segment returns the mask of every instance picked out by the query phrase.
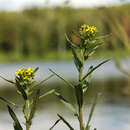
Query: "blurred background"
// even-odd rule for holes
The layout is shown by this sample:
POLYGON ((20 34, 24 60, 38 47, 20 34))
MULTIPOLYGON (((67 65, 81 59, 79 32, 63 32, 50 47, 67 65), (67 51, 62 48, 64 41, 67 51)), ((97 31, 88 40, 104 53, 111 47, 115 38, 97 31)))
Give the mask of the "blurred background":
MULTIPOLYGON (((42 80, 51 74, 47 68, 51 68, 66 79, 72 82, 76 82, 78 72, 77 72, 73 62, 73 58, 69 47, 65 38, 65 32, 69 35, 71 34, 72 30, 76 30, 80 25, 85 24, 93 25, 97 27, 100 35, 109 35, 104 40, 104 44, 90 60, 85 65, 86 71, 90 65, 96 66, 99 62, 105 59, 111 59, 110 62, 106 63, 93 73, 93 79, 91 85, 85 98, 86 99, 85 108, 85 113, 84 117, 87 121, 87 118, 93 98, 98 93, 102 93, 92 120, 92 128, 95 127, 99 130, 130 130, 130 121, 129 117, 130 113, 130 43, 130 0, 59 0, 0 0, 0 75, 6 78, 13 80, 14 78, 15 72, 18 68, 25 67, 30 67, 34 68, 38 66, 40 68, 36 76, 36 82, 42 80)), ((39 104, 37 113, 33 123, 32 130, 39 129, 49 129, 53 124, 57 118, 56 114, 59 113, 64 116, 78 129, 78 125, 75 119, 72 118, 72 114, 62 105, 54 95, 47 96, 39 104)), ((75 98, 72 92, 63 82, 56 78, 52 78, 42 86, 42 93, 54 88, 61 92, 67 99, 75 104, 75 98)), ((16 93, 15 88, 1 79, 0 80, 0 96, 4 97, 13 101, 20 105, 23 101, 16 93)), ((0 100, 0 130, 13 130, 12 121, 7 112, 6 106, 0 100)), ((69 129, 61 123, 53 130, 65 130, 69 129)), ((16 109, 17 112, 22 121, 23 118, 20 109, 16 109)), ((76 37, 72 36, 72 41, 78 42, 76 37)))

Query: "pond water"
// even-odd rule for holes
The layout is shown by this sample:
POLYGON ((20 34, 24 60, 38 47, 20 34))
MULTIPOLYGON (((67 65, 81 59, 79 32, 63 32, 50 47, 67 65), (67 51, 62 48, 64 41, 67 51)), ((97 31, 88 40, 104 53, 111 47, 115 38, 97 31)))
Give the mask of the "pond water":
MULTIPOLYGON (((129 120, 130 110, 130 105, 126 104, 98 104, 96 108, 91 122, 92 130, 93 130, 96 126, 97 130, 130 130, 130 123, 129 125, 130 119, 129 120)), ((32 124, 31 130, 49 130, 49 129, 54 123, 57 119, 58 119, 56 114, 58 113, 62 115, 66 119, 70 122, 75 129, 75 130, 79 130, 78 123, 75 117, 72 117, 71 113, 64 108, 63 106, 55 104, 50 104, 50 105, 42 107, 43 110, 38 110, 33 121, 33 126, 32 124)), ((12 121, 12 120, 8 114, 7 112, 1 112, 0 117, 0 130, 13 130, 12 121)), ((60 122, 54 129, 55 130, 70 130, 62 123, 64 122, 60 122)), ((85 106, 86 110, 84 113, 84 119, 88 120, 87 119, 88 112, 85 112, 90 110, 90 108, 89 106, 85 106)), ((21 122, 23 122, 23 117, 22 116, 18 111, 17 114, 21 122)), ((25 125, 22 123, 23 127, 25 125)))
MULTIPOLYGON (((0 75, 7 78, 12 79, 13 79, 14 75, 14 72, 16 72, 18 68, 25 67, 31 67, 33 68, 38 67, 40 68, 38 72, 37 71, 36 79, 42 79, 46 77, 52 73, 49 70, 49 68, 53 69, 53 70, 62 75, 66 78, 69 79, 76 79, 77 75, 78 74, 74 64, 72 61, 54 61, 52 62, 27 62, 20 64, 22 63, 14 63, 4 64, 0 64, 0 75)), ((124 76, 116 67, 113 61, 114 60, 110 60, 110 61, 106 63, 96 70, 93 74, 93 78, 100 79, 106 79, 112 77, 120 77, 124 76)), ((87 70, 91 65, 95 66, 97 65, 105 59, 101 59, 99 60, 90 60, 85 64, 84 69, 84 70, 88 71, 87 70)), ((130 61, 129 57, 128 59, 121 60, 121 63, 123 67, 127 70, 129 70, 130 61)), ((0 78, 0 82, 3 83, 7 83, 2 80, 0 78)))
MULTIPOLYGON (((97 92, 101 92, 102 94, 95 110, 94 115, 91 122, 92 130, 97 127, 97 130, 130 130, 130 121, 129 117, 130 113, 130 97, 123 94, 122 91, 125 83, 122 83, 121 79, 125 77, 115 66, 113 61, 110 61, 95 71, 93 75, 93 80, 98 80, 102 82, 102 83, 95 82, 92 86, 88 92, 87 96, 85 98, 86 101, 84 109, 84 119, 88 120, 87 119, 90 109, 93 98, 97 92), (110 83, 106 85, 103 80, 109 79, 120 78, 113 84, 110 79, 110 83)), ((58 113, 62 115, 74 126, 75 130, 79 130, 78 125, 76 118, 72 116, 72 115, 58 100, 54 95, 45 98, 39 103, 37 112, 33 121, 33 126, 32 124, 31 130, 48 130, 54 123, 58 119, 57 114, 58 113)), ((4 64, 0 64, 0 75, 10 79, 13 79, 15 71, 22 66, 27 67, 31 67, 35 68, 35 67, 39 66, 40 70, 37 74, 36 79, 41 80, 51 74, 48 69, 49 68, 53 69, 53 70, 62 75, 68 80, 72 80, 76 79, 77 73, 74 64, 70 61, 67 62, 63 61, 57 62, 50 62, 42 63, 44 62, 32 63, 26 63, 22 65, 19 63, 4 64)), ((0 102, 0 130, 13 130, 12 121, 8 114, 6 106, 0 102)), ((22 102, 21 98, 15 94, 15 90, 9 86, 5 88, 5 81, 0 80, 1 84, 0 95, 18 103, 22 102)), ((60 92, 68 99, 74 103, 72 91, 66 87, 64 88, 59 80, 57 80, 58 86, 62 86, 60 92)), ((61 122, 53 130, 70 130, 61 122)), ((20 119, 21 124, 24 126, 23 121, 23 117, 21 113, 20 114, 21 109, 20 108, 14 109, 20 119)), ((96 61, 98 60, 93 60, 84 65, 86 70, 91 64, 96 65, 102 60, 96 61)), ((124 68, 129 70, 130 58, 122 62, 124 68)), ((48 89, 55 88, 53 82, 57 79, 54 78, 48 82, 52 83, 48 89)), ((47 89, 44 91, 43 92, 47 91, 47 89)))

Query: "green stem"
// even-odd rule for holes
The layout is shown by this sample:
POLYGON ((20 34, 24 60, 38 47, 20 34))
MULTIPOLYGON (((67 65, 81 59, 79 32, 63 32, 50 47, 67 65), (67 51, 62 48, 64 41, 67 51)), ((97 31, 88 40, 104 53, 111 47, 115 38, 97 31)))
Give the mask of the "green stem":
POLYGON ((80 126, 80 130, 86 130, 84 129, 83 116, 83 112, 82 108, 83 107, 79 108, 79 120, 80 126))
POLYGON ((30 129, 30 125, 26 122, 26 130, 29 130, 30 129))
MULTIPOLYGON (((83 120, 83 111, 81 106, 79 106, 79 118, 80 130, 85 130, 83 120)), ((79 76, 79 82, 81 85, 82 87, 82 79, 83 67, 80 69, 79 76)))
POLYGON ((82 76, 83 66, 80 70, 79 75, 79 81, 81 84, 82 80, 82 76))
POLYGON ((29 114, 30 102, 28 98, 25 102, 25 113, 24 111, 26 122, 26 130, 29 130, 30 129, 29 118, 29 114))

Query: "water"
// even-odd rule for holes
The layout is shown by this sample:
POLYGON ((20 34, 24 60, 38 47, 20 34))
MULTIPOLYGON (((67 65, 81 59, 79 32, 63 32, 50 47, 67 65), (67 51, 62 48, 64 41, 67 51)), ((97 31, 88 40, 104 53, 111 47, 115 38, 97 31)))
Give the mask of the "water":
MULTIPOLYGON (((91 86, 86 97, 84 99, 86 103, 85 102, 84 111, 84 119, 87 121, 90 110, 91 104, 93 100, 92 100, 96 93, 97 92, 101 92, 102 94, 99 100, 97 105, 91 122, 92 128, 96 127, 97 129, 98 130, 130 130, 129 120, 130 106, 130 100, 129 96, 122 95, 120 91, 118 93, 114 90, 108 91, 109 87, 105 85, 105 88, 99 88, 99 86, 91 86)), ((73 117, 71 112, 60 102, 59 101, 54 95, 50 95, 50 96, 44 98, 38 105, 38 109, 35 116, 31 130, 37 130, 35 129, 42 130, 49 130, 49 129, 54 123, 58 118, 57 113, 61 114, 63 116, 74 126, 75 130, 79 130, 78 127, 78 123, 75 117, 73 117)), ((12 121, 11 117, 8 114, 6 106, 1 103, 0 110, 0 130, 13 130, 12 121)), ((0 95, 2 95, 2 97, 7 97, 6 95, 8 94, 8 99, 9 99, 18 103, 18 104, 22 102, 18 95, 15 94, 15 91, 8 90, 2 91, 2 89, 0 95), (17 101, 14 100, 18 99, 17 100, 17 101)), ((68 100, 74 103, 74 100, 71 99, 74 98, 72 91, 67 88, 61 88, 65 91, 61 92, 68 100)), ((19 107, 18 109, 14 109, 14 110, 18 116, 20 121, 24 127, 23 120, 23 116, 21 112, 22 111, 19 107)), ((55 130, 70 130, 62 123, 64 122, 60 122, 54 129, 55 130)))
MULTIPOLYGON (((97 129, 98 130, 130 130, 129 120, 130 106, 124 105, 120 105, 114 104, 115 105, 110 104, 104 105, 99 104, 101 105, 97 105, 94 115, 91 122, 92 128, 96 127, 97 129)), ((48 105, 50 106, 43 109, 45 110, 39 110, 36 115, 33 121, 33 126, 32 124, 31 130, 37 130, 35 129, 42 130, 49 130, 49 129, 54 123, 58 118, 56 114, 57 113, 61 113, 59 114, 64 115, 65 119, 67 119, 71 124, 72 122, 72 126, 74 126, 75 130, 78 130, 78 123, 76 119, 77 118, 73 118, 72 115, 69 115, 69 111, 67 111, 62 107, 60 105, 60 109, 57 109, 57 106, 53 105, 48 105), (65 110, 65 112, 63 111, 65 110)), ((0 130, 13 130, 12 121, 8 114, 6 113, 2 113, 0 117, 0 130)), ((56 130, 70 130, 61 122, 53 129, 56 130)), ((21 114, 18 114, 21 121, 22 123, 23 116, 22 118, 21 114)), ((85 116, 87 117, 87 113, 85 111, 85 116)), ((89 108, 86 107, 88 111, 89 108)))
MULTIPOLYGON (((97 130, 130 130, 129 118, 130 110, 130 100, 129 96, 124 95, 122 92, 124 90, 125 86, 120 80, 113 84, 111 80, 110 79, 110 84, 106 85, 103 81, 110 78, 112 79, 117 78, 123 78, 124 76, 115 66, 113 60, 105 64, 104 64, 104 65, 94 72, 93 77, 94 80, 99 80, 103 82, 101 83, 94 83, 90 89, 89 88, 88 93, 85 99, 86 101, 84 109, 84 119, 88 120, 87 119, 88 115, 90 111, 90 107, 92 102, 92 97, 94 97, 96 93, 97 92, 101 92, 102 94, 98 103, 91 122, 92 128, 92 130, 93 130, 96 126, 97 130)), ((45 98, 39 103, 37 112, 33 121, 33 126, 32 124, 31 130, 48 130, 54 123, 58 118, 57 113, 61 114, 63 116, 74 126, 75 130, 79 130, 78 122, 77 121, 75 117, 73 118, 72 114, 62 105, 54 95, 45 98)), ((70 80, 76 79, 77 73, 77 72, 73 63, 71 62, 67 62, 62 61, 58 62, 49 62, 45 63, 41 62, 37 63, 26 63, 21 67, 31 67, 35 68, 35 67, 39 66, 40 70, 41 71, 38 71, 36 79, 41 80, 51 74, 48 69, 49 68, 53 69, 53 70, 62 75, 67 79, 70 80)), ((1 103, 3 102, 0 102, 0 130, 13 130, 12 121, 12 120, 8 114, 6 106, 1 103)), ((11 77, 14 77, 14 73, 21 65, 18 63, 13 63, 11 64, 0 64, 0 74, 5 77, 10 79, 14 79, 11 77)), ((13 88, 12 90, 10 86, 5 88, 1 87, 0 92, 0 96, 5 97, 9 99, 18 103, 19 103, 23 102, 22 101, 17 94, 16 96, 14 89, 13 88)), ((60 83, 59 86, 62 87, 60 91, 68 100, 74 102, 73 97, 74 99, 72 91, 60 83)), ((55 130, 70 130, 62 123, 64 122, 60 122, 54 129, 55 130)), ((21 113, 20 114, 21 109, 14 109, 14 110, 18 116, 23 127, 25 128, 23 122, 23 117, 21 113)), ((94 61, 90 61, 86 64, 85 65, 85 69, 87 69, 91 64, 96 65, 101 61, 97 61, 93 60, 94 61)), ((130 62, 130 60, 128 59, 122 62, 124 68, 127 69, 130 62)), ((52 83, 57 79, 55 78, 54 78, 49 82, 52 83)), ((0 80, 1 84, 5 84, 4 80, 0 80)), ((53 84, 49 89, 51 88, 55 88, 53 84)), ((44 93, 46 90, 42 92, 44 93)), ((59 79, 58 82, 60 81, 59 79)))
MULTIPOLYGON (((9 79, 13 80, 14 74, 14 72, 16 72, 18 68, 25 67, 30 67, 34 68, 38 66, 40 68, 36 76, 36 80, 42 79, 52 74, 49 70, 49 68, 53 69, 55 71, 59 74, 63 75, 66 79, 72 79, 70 80, 76 79, 77 75, 78 74, 76 69, 74 63, 70 61, 58 61, 54 62, 37 62, 21 63, 23 64, 19 63, 1 64, 0 65, 0 75, 9 79)), ((93 78, 104 80, 105 79, 117 77, 124 77, 124 74, 119 71, 116 67, 112 59, 107 63, 106 63, 96 70, 93 74, 93 78)), ((88 71, 87 70, 91 65, 95 66, 99 64, 99 63, 103 61, 104 60, 90 60, 85 64, 84 69, 84 70, 88 71)), ((123 66, 126 70, 129 70, 130 60, 130 59, 124 59, 126 60, 122 60, 122 62, 121 62, 123 66)), ((0 79, 1 84, 6 82, 0 79)), ((54 78, 53 82, 55 80, 54 78)))

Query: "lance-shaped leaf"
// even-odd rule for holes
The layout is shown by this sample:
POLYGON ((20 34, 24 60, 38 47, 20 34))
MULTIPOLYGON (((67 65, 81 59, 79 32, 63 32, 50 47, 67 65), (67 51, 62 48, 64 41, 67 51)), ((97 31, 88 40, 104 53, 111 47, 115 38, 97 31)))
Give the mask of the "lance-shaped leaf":
POLYGON ((19 81, 16 76, 16 86, 19 91, 22 95, 25 100, 27 99, 27 95, 23 87, 24 86, 21 86, 19 81))
MULTIPOLYGON (((88 76, 83 82, 83 92, 84 94, 87 90, 91 81, 92 77, 92 73, 89 75, 88 76)), ((89 73, 93 68, 93 66, 90 66, 87 73, 89 73)))
POLYGON ((97 94, 94 99, 90 112, 87 123, 86 128, 86 130, 89 130, 90 128, 90 122, 92 118, 95 108, 96 105, 99 97, 101 94, 97 94))
POLYGON ((105 63, 109 61, 109 60, 109 59, 102 62, 92 69, 90 69, 92 70, 88 72, 83 78, 84 81, 93 71, 94 71, 98 68, 105 63))
POLYGON ((16 104, 2 97, 0 97, 0 101, 1 100, 7 104, 7 105, 18 106, 16 104))
POLYGON ((32 120, 36 111, 37 101, 38 103, 40 92, 40 90, 37 90, 35 98, 34 97, 33 102, 30 114, 29 118, 29 122, 31 125, 32 121, 32 120))
POLYGON ((33 86, 31 86, 31 89, 38 89, 39 86, 47 81, 55 75, 53 74, 49 76, 43 80, 39 83, 33 86))
MULTIPOLYGON (((23 110, 24 116, 26 120, 26 123, 29 119, 28 114, 29 100, 25 100, 25 105, 24 103, 23 110)), ((29 123, 29 122, 28 121, 28 123, 29 123)))
POLYGON ((66 40, 67 40, 71 47, 72 48, 78 48, 78 46, 77 46, 68 38, 67 34, 65 34, 66 40))
POLYGON ((89 42, 85 44, 85 52, 84 53, 85 57, 84 57, 86 61, 88 58, 89 57, 93 54, 94 54, 97 48, 100 48, 98 47, 102 45, 103 44, 99 41, 97 40, 94 40, 90 41, 86 41, 89 42), (88 45, 88 43, 89 43, 89 44, 88 45))
POLYGON ((58 74, 52 70, 50 68, 49 70, 59 78, 64 81, 67 85, 73 88, 74 88, 73 84, 72 84, 68 81, 63 78, 58 74))
POLYGON ((51 130, 58 124, 61 119, 58 119, 54 124, 49 130, 51 130))
POLYGON ((90 130, 91 126, 89 124, 88 127, 85 128, 85 130, 90 130))
POLYGON ((103 44, 99 43, 97 44, 96 44, 90 48, 88 50, 88 54, 87 55, 88 57, 95 53, 98 48, 103 44))
POLYGON ((1 76, 0 77, 1 78, 6 81, 12 84, 17 84, 11 80, 9 80, 1 76))
POLYGON ((61 115, 57 114, 60 119, 67 125, 70 130, 74 130, 74 128, 69 124, 70 123, 66 121, 61 115))
POLYGON ((75 109, 72 104, 68 101, 60 94, 56 92, 55 93, 55 94, 66 107, 76 116, 77 116, 77 113, 75 109))
POLYGON ((106 35, 96 37, 95 39, 98 40, 102 39, 111 38, 109 37, 113 35, 111 33, 106 35))
POLYGON ((34 73, 36 73, 39 69, 39 67, 37 67, 34 69, 34 73))
POLYGON ((79 108, 81 108, 83 104, 83 90, 81 85, 79 84, 75 86, 76 95, 77 101, 77 105, 78 103, 79 108))
POLYGON ((53 89, 49 91, 40 96, 39 95, 39 99, 40 99, 46 96, 54 93, 55 91, 55 89, 53 89))
POLYGON ((84 93, 88 90, 89 86, 89 82, 85 80, 83 82, 82 90, 83 88, 83 93, 84 93))
POLYGON ((75 50, 75 49, 72 48, 73 58, 74 56, 74 62, 76 67, 78 71, 80 71, 83 65, 83 64, 80 59, 75 50))
POLYGON ((19 121, 16 115, 13 111, 10 106, 6 106, 8 107, 8 111, 14 122, 14 129, 17 130, 23 130, 23 129, 20 123, 19 122, 19 121))

